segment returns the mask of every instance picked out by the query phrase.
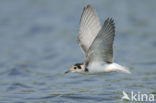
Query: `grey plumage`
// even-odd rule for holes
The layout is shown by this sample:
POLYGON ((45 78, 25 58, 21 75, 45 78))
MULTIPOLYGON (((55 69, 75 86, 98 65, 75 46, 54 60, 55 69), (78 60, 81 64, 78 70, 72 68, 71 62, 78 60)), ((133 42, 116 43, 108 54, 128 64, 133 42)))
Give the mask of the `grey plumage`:
POLYGON ((101 27, 98 16, 97 17, 96 13, 93 8, 89 5, 86 7, 84 7, 83 12, 81 16, 80 23, 80 27, 79 31, 78 40, 80 46, 84 52, 85 54, 85 56, 87 56, 87 52, 92 43, 97 35, 101 28, 101 27))
POLYGON ((80 46, 84 52, 86 57, 86 61, 92 63, 90 62, 97 61, 103 61, 108 63, 112 63, 113 61, 113 46, 112 48, 115 32, 115 28, 113 19, 109 19, 109 18, 105 21, 104 25, 101 27, 98 16, 97 17, 96 13, 93 8, 89 5, 86 7, 84 7, 82 15, 80 21, 80 28, 78 37, 78 41, 80 46))
POLYGON ((87 7, 84 7, 80 22, 80 28, 78 37, 78 41, 80 46, 84 52, 85 54, 85 62, 76 64, 65 73, 74 72, 76 72, 86 74, 97 74, 113 72, 121 72, 130 74, 131 72, 125 67, 113 62, 113 44, 115 33, 115 24, 113 19, 109 19, 109 18, 106 20, 101 28, 99 20, 94 10, 89 4, 87 7))
POLYGON ((107 63, 112 63, 113 61, 113 44, 115 33, 115 25, 113 19, 109 19, 109 17, 105 22, 99 33, 97 35, 95 39, 90 47, 88 51, 88 56, 87 56, 89 60, 90 63, 94 61, 94 62, 96 61, 98 62, 103 61, 107 63))

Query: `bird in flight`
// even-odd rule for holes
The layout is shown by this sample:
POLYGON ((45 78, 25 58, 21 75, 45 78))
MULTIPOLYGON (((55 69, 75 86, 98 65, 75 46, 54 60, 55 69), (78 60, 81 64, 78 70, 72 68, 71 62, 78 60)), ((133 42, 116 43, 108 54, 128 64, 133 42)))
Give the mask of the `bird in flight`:
POLYGON ((100 25, 99 19, 95 11, 91 5, 87 5, 89 6, 84 7, 81 17, 80 21, 80 25, 78 37, 78 42, 85 55, 85 62, 81 63, 78 63, 74 65, 67 71, 64 73, 75 72, 85 74, 97 74, 113 72, 122 72, 130 74, 131 72, 125 67, 113 62, 113 44, 115 33, 115 25, 114 20, 109 18, 104 22, 103 26, 100 25))

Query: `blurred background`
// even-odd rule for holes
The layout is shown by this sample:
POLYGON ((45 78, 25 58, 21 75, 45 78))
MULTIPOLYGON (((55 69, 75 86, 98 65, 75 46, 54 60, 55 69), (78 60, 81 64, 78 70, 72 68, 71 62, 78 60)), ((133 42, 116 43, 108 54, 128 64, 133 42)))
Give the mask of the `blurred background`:
POLYGON ((156 20, 156 11, 155 0, 1 0, 0 3, 0 103, 53 103, 57 102, 62 103, 77 103, 81 102, 90 103, 121 103, 122 91, 130 92, 133 91, 144 93, 151 93, 156 94, 156 20), (115 21, 116 29, 116 34, 114 46, 114 61, 130 68, 132 74, 130 75, 119 73, 112 73, 104 75, 84 75, 73 73, 66 75, 63 73, 75 63, 82 62, 84 61, 84 57, 76 41, 79 27, 79 23, 83 7, 88 4, 92 5, 95 9, 99 17, 102 24, 108 17, 112 17, 115 21))

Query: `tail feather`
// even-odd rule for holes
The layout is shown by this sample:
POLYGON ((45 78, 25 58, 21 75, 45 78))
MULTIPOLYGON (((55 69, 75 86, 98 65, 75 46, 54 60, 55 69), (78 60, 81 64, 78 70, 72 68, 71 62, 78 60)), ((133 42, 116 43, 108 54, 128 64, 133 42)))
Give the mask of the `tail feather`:
POLYGON ((109 67, 108 67, 106 71, 109 72, 121 72, 129 74, 131 74, 131 73, 128 68, 120 65, 116 63, 111 64, 109 67))

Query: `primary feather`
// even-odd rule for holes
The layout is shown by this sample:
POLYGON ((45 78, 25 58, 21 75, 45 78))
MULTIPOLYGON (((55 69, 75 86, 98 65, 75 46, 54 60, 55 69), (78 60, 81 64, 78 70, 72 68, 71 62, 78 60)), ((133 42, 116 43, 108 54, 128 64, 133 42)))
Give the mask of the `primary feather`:
POLYGON ((100 62, 102 61, 108 63, 112 63, 113 61, 113 44, 115 33, 115 27, 113 19, 109 19, 109 17, 105 22, 103 26, 93 42, 88 51, 88 56, 87 56, 89 60, 90 64, 92 62, 100 62))
POLYGON ((84 52, 87 57, 87 52, 92 43, 97 35, 101 28, 101 27, 98 16, 97 17, 96 13, 93 8, 89 5, 86 7, 84 7, 83 12, 81 16, 80 23, 80 27, 79 31, 78 40, 80 46, 84 52))

